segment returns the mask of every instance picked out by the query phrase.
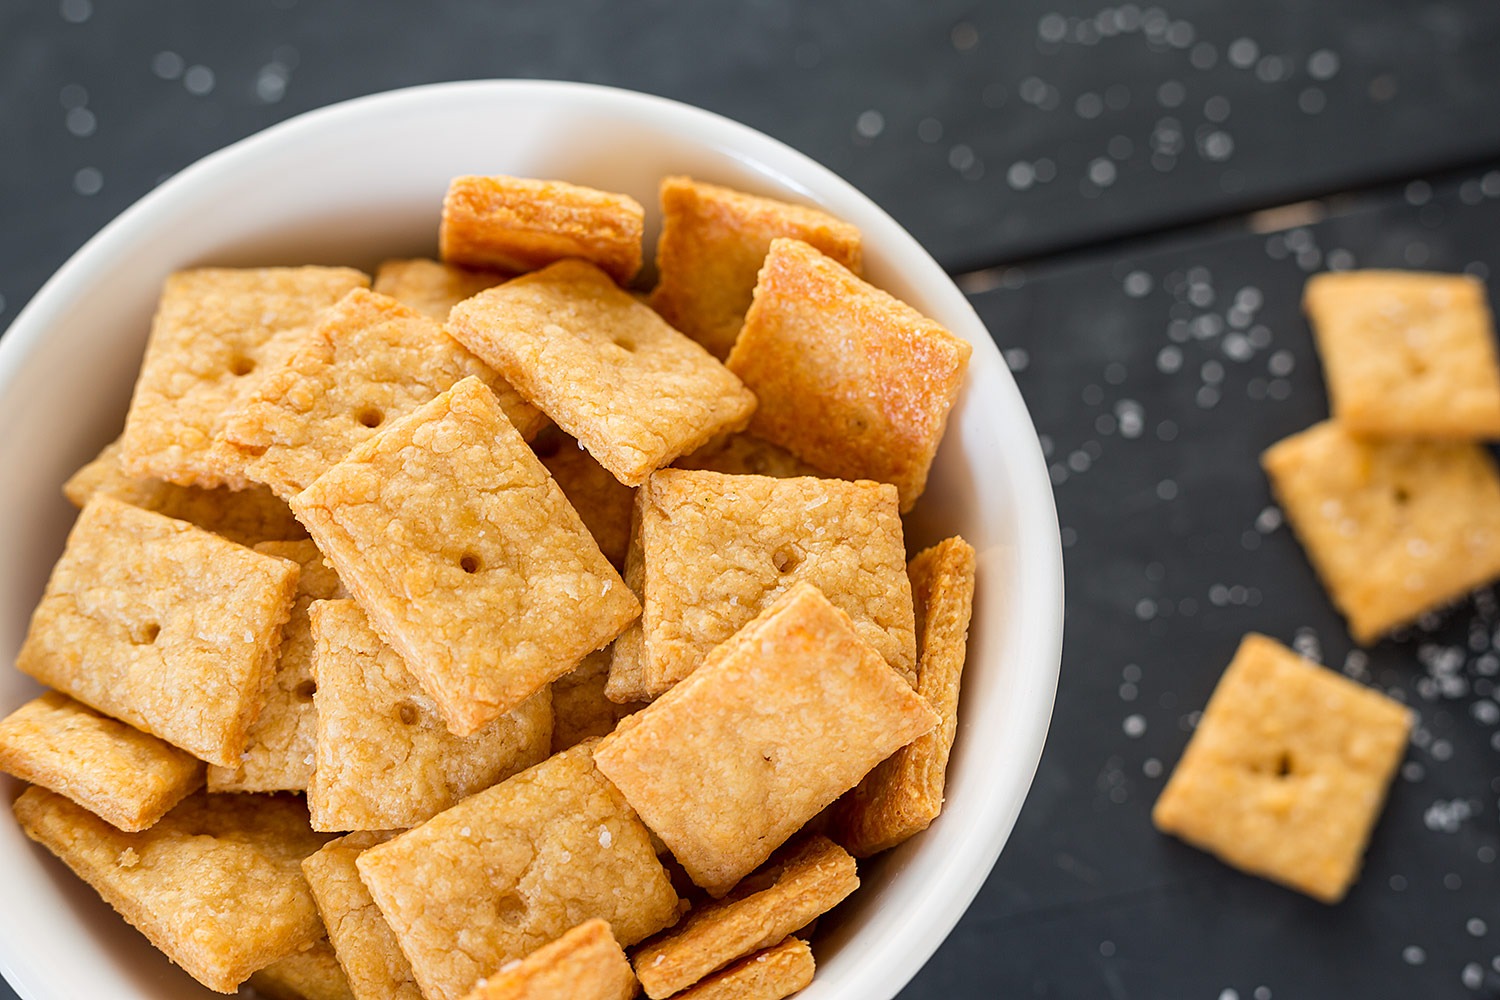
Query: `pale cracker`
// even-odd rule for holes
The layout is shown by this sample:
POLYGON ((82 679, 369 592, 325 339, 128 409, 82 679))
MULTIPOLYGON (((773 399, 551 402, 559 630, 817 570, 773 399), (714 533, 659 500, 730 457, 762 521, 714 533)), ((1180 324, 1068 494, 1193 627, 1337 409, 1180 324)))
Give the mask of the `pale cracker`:
POLYGON ((325 838, 311 831, 303 803, 293 796, 191 795, 144 833, 124 833, 67 799, 34 786, 18 797, 13 807, 24 832, 60 858, 161 951, 209 989, 230 994, 256 970, 317 942, 325 932, 299 867, 301 860, 319 848, 325 838))
POLYGON ((563 258, 580 258, 595 263, 621 284, 629 282, 641 268, 644 209, 631 197, 562 182, 501 176, 463 176, 452 179, 444 200, 440 233, 440 254, 444 261, 465 266, 519 272, 536 270, 563 258))
POLYGON ((57 692, 49 692, 17 709, 0 723, 0 770, 68 797, 127 833, 148 829, 181 800, 204 783, 204 765, 189 754, 125 724, 106 717, 57 692))
POLYGON ((389 259, 379 266, 372 287, 375 292, 392 297, 440 322, 445 321, 452 306, 472 295, 510 279, 513 274, 488 270, 477 270, 427 259, 389 259))
POLYGON ((762 269, 745 325, 726 364, 761 401, 748 429, 832 475, 893 483, 899 488, 902 512, 909 510, 925 488, 928 473, 963 382, 972 347, 914 309, 864 281, 804 242, 776 239, 762 269))
POLYGON ((627 486, 638 486, 650 472, 699 447, 719 435, 743 429, 754 411, 756 398, 727 369, 693 341, 673 329, 652 310, 618 288, 601 270, 583 261, 569 259, 484 292, 455 307, 448 320, 448 331, 512 382, 518 392, 584 445, 593 457, 627 486))
POLYGON ((738 433, 721 438, 674 462, 673 467, 681 469, 713 471, 732 475, 759 475, 779 478, 816 477, 824 474, 785 449, 747 433, 738 433))
POLYGON ((554 426, 542 430, 532 442, 533 448, 595 539, 607 559, 618 568, 623 566, 630 535, 630 522, 635 490, 620 482, 580 447, 576 441, 554 426))
POLYGON ((630 717, 599 744, 595 762, 701 887, 720 898, 792 835, 888 755, 937 726, 940 718, 857 632, 850 618, 805 581, 795 586, 710 655, 695 672, 647 708, 630 717))
POLYGON ((286 503, 261 484, 253 484, 242 490, 231 490, 225 487, 210 489, 178 485, 157 479, 138 479, 126 476, 120 465, 120 444, 116 441, 105 447, 97 457, 77 471, 64 485, 64 494, 77 507, 82 508, 94 493, 110 496, 131 505, 189 522, 243 545, 251 546, 264 541, 292 540, 306 537, 306 531, 295 518, 286 503))
POLYGON ((1280 442, 1265 452, 1261 459, 1275 493, 1337 608, 1346 616, 1352 636, 1364 645, 1500 576, 1500 481, 1493 458, 1482 448, 1470 443, 1356 437, 1334 422, 1324 422, 1280 442))
POLYGON ((356 857, 365 850, 391 839, 393 832, 359 832, 334 840, 302 861, 302 869, 350 987, 357 1000, 421 1000, 421 994, 412 975, 411 966, 357 872, 356 857))
POLYGON ((327 310, 317 324, 287 339, 285 359, 240 400, 226 418, 224 435, 241 456, 246 475, 284 497, 294 496, 387 423, 414 410, 465 377, 477 377, 494 392, 506 416, 527 439, 541 427, 544 417, 520 398, 507 382, 443 331, 439 323, 389 297, 358 288, 327 310))
POLYGON ((1251 632, 1245 638, 1211 698, 1181 760, 1152 812, 1155 825, 1247 872, 1273 880, 1328 903, 1340 901, 1357 876, 1367 841, 1407 744, 1413 713, 1396 701, 1304 659, 1273 640, 1251 632))
POLYGON ((606 645, 640 612, 639 604, 604 556, 554 481, 505 416, 495 396, 477 379, 469 377, 412 413, 390 424, 292 500, 292 506, 382 637, 400 653, 455 735, 465 736, 514 709, 589 653, 606 645))
POLYGON ((659 277, 650 304, 674 327, 696 340, 720 360, 728 356, 750 307, 758 273, 774 238, 787 237, 806 241, 858 275, 862 257, 859 229, 818 210, 692 180, 682 176, 668 176, 660 182, 662 230, 655 254, 659 277))
POLYGON ((1500 438, 1500 362, 1496 355, 1494 326, 1483 282, 1472 275, 1366 270, 1317 274, 1307 281, 1303 304, 1313 329, 1327 382, 1334 419, 1350 430, 1374 436, 1406 435, 1423 437, 1500 438))
POLYGON ((356 1000, 347 980, 328 941, 322 940, 305 950, 283 958, 255 972, 248 981, 251 988, 271 1000, 356 1000))
POLYGON ((510 712, 464 738, 452 735, 395 650, 379 638, 354 600, 317 601, 311 608, 312 635, 315 645, 316 765, 307 789, 313 828, 328 831, 401 829, 413 827, 464 798, 541 761, 549 754, 552 725, 551 698, 546 686, 510 712))
POLYGON ((20 670, 92 707, 213 763, 237 767, 249 727, 264 706, 272 680, 282 627, 290 613, 299 572, 296 564, 254 552, 196 527, 98 495, 80 513, 33 617, 16 665, 20 670))
POLYGON ((956 734, 958 706, 975 585, 976 557, 972 546, 957 535, 919 553, 907 566, 914 593, 919 651, 917 690, 942 718, 941 726, 882 761, 835 809, 839 841, 858 858, 889 849, 927 828, 942 810, 948 756, 956 734))
POLYGON ((347 596, 337 576, 310 540, 290 542, 268 542, 255 546, 257 552, 300 564, 295 601, 283 630, 273 683, 264 708, 248 730, 246 747, 236 768, 208 767, 209 792, 305 790, 313 770, 317 719, 314 707, 313 643, 307 611, 312 602, 347 596))
POLYGON ((677 995, 678 1000, 782 1000, 806 987, 814 978, 815 964, 812 953, 806 942, 797 938, 788 938, 776 946, 744 960, 728 969, 677 995))
POLYGON ((621 944, 632 945, 675 921, 678 900, 653 850, 647 830, 617 790, 593 766, 591 740, 480 793, 389 842, 358 856, 357 868, 411 962, 417 982, 429 1000, 457 1000, 485 976, 547 943, 579 923, 596 916, 609 922, 621 944))
POLYGON ((707 471, 661 470, 643 488, 641 534, 645 571, 643 590, 646 692, 655 697, 691 673, 709 653, 798 582, 814 583, 832 603, 853 617, 857 633, 911 683, 916 684, 916 644, 912 598, 896 490, 888 484, 809 478, 781 479, 759 476, 730 476, 707 471))
POLYGON ((637 981, 625 956, 606 921, 594 918, 573 928, 554 941, 534 951, 524 959, 513 962, 481 982, 465 1000, 631 1000, 638 992, 637 981))
POLYGON ((657 1000, 671 996, 717 970, 749 954, 773 946, 794 932, 803 928, 851 894, 860 885, 853 857, 824 836, 814 836, 798 842, 766 869, 751 876, 727 898, 695 908, 679 925, 640 946, 633 955, 633 964, 647 995, 657 1000))
POLYGON ((278 356, 280 337, 314 323, 319 313, 353 288, 369 286, 369 276, 348 268, 304 267, 248 269, 209 268, 175 273, 165 283, 121 440, 123 468, 128 475, 203 487, 247 485, 241 463, 222 439, 225 415, 278 356))
POLYGON ((621 720, 644 706, 641 702, 615 703, 605 694, 610 660, 610 650, 601 650, 589 655, 572 671, 555 680, 551 686, 554 721, 551 752, 557 753, 576 745, 586 739, 608 735, 621 720))

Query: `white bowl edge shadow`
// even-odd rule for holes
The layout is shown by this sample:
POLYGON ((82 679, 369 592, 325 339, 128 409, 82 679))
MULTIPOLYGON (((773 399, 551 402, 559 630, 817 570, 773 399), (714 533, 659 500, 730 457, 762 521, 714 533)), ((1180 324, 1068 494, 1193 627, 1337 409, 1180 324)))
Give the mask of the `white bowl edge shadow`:
MULTIPOLYGON (((12 658, 75 512, 60 496, 61 482, 119 431, 161 281, 171 270, 198 265, 333 263, 370 267, 386 256, 432 254, 442 191, 456 173, 500 173, 559 178, 635 195, 654 221, 658 178, 676 172, 818 206, 857 225, 865 236, 866 276, 974 345, 969 376, 923 500, 907 523, 911 550, 958 531, 979 551, 979 579, 959 727, 943 814, 924 835, 860 867, 864 885, 819 932, 817 976, 803 998, 891 998, 915 975, 957 922, 986 878, 1015 823, 1041 755, 1055 695, 1062 636, 1062 567, 1051 489, 1033 426, 1013 380, 980 319, 940 267, 894 220, 845 181, 775 139, 713 114, 661 98, 592 85, 535 81, 474 81, 423 86, 360 98, 298 116, 209 156, 160 185, 98 233, 45 284, 0 340, 0 490, 7 516, 0 523, 0 647, 12 658)), ((98 992, 111 996, 215 997, 166 963, 79 881, 0 816, 0 858, 9 892, 0 916, 0 972, 25 1000, 51 1000, 98 992)), ((0 711, 9 712, 39 689, 8 668, 0 671, 0 711)), ((19 786, 5 778, 7 803, 19 786)))

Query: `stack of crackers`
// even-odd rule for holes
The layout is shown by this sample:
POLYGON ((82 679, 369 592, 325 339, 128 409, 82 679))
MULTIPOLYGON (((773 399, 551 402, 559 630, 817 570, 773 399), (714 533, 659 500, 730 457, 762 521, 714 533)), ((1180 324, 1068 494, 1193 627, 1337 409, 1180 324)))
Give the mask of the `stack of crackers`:
POLYGON ((13 805, 24 831, 66 863, 177 964, 210 989, 232 993, 245 981, 276 998, 467 998, 780 998, 812 979, 811 925, 859 886, 855 862, 925 830, 941 809, 973 596, 975 551, 955 536, 908 559, 901 516, 917 502, 964 377, 970 345, 862 279, 859 232, 824 213, 677 177, 663 181, 659 280, 647 298, 627 289, 641 268, 644 209, 629 197, 552 181, 462 176, 443 203, 440 260, 388 261, 375 277, 337 267, 190 270, 167 278, 123 434, 65 486, 81 511, 32 621, 17 667, 53 689, 0 722, 0 767, 32 783, 13 805))
MULTIPOLYGON (((1500 438, 1500 371, 1493 320, 1483 284, 1472 276, 1371 270, 1319 274, 1307 283, 1304 300, 1327 379, 1333 417, 1272 446, 1261 458, 1274 492, 1356 643, 1368 644, 1500 577, 1500 474, 1485 442, 1500 438)), ((1363 850, 1406 746, 1412 714, 1397 702, 1310 663, 1268 638, 1248 635, 1210 702, 1197 732, 1154 811, 1157 825, 1240 866, 1332 903, 1342 898, 1357 876, 1363 850)))

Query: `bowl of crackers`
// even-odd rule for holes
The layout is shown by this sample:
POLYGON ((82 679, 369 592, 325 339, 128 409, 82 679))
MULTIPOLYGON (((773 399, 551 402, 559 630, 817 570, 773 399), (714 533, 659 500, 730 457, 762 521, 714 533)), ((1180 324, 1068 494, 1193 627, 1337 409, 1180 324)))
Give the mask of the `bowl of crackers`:
POLYGON ((10 813, 0 818, 0 852, 12 904, 0 913, 0 973, 27 1000, 84 996, 374 998, 891 998, 935 951, 985 881, 1025 801, 1050 721, 1063 630, 1060 543, 1047 475, 1029 415, 988 333, 946 273, 877 205, 807 158, 746 126, 660 98, 585 85, 515 81, 422 86, 310 112, 217 153, 170 179, 101 231, 54 275, 0 340, 0 487, 6 502, 0 636, 17 669, 0 672, 0 762, 10 813))

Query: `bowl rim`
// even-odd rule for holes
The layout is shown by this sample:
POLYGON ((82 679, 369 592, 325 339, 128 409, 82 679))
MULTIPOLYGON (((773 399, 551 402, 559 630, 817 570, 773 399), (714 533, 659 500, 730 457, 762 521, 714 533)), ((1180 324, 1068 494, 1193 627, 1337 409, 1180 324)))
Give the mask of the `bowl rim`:
MULTIPOLYGON (((979 835, 966 837, 900 922, 905 933, 891 935, 879 954, 838 985, 851 996, 892 998, 927 962, 972 903, 1008 841, 1035 776, 1050 725, 1060 667, 1063 627, 1063 564, 1054 498, 1035 426, 998 348, 966 297, 925 249, 881 207, 837 174, 779 140, 739 122, 678 101, 616 87, 565 81, 513 79, 460 81, 420 85, 361 96, 300 113, 208 154, 157 185, 94 234, 49 277, 0 337, 0 397, 7 395, 71 298, 101 273, 108 272, 121 250, 152 229, 156 213, 193 190, 211 186, 241 161, 337 122, 379 115, 406 103, 461 99, 569 101, 660 117, 813 200, 859 206, 862 217, 877 220, 879 232, 870 237, 868 221, 860 224, 870 242, 885 246, 944 307, 949 325, 973 344, 976 359, 996 367, 998 396, 985 403, 1002 411, 1010 434, 1029 430, 1008 466, 1017 525, 1015 561, 1025 567, 1027 585, 1018 600, 1023 615, 1004 626, 1019 633, 1012 648, 1027 663, 1025 697, 1030 702, 1019 729, 1011 728, 1009 742, 1023 751, 1007 765, 1027 774, 1013 795, 987 795, 973 825, 979 835)), ((23 981, 6 948, 0 947, 0 972, 20 996, 35 1000, 41 995, 23 981)))

